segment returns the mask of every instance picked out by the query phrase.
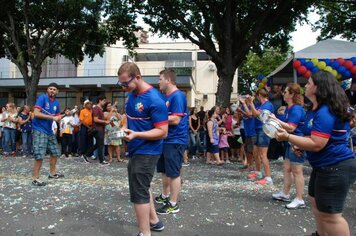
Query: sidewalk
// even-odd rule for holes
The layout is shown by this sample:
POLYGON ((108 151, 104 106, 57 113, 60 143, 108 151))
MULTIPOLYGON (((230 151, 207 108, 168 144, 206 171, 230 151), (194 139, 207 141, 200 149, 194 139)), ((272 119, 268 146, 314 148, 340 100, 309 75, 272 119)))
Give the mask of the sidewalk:
MULTIPOLYGON (((118 163, 114 161, 110 167, 102 167, 96 164, 84 164, 80 158, 59 159, 57 168, 66 178, 58 180, 50 180, 48 185, 44 187, 35 187, 31 185, 31 180, 33 160, 20 157, 12 158, 0 157, 0 231, 2 236, 13 235, 65 235, 86 236, 109 235, 131 236, 137 234, 138 230, 132 205, 129 201, 129 197, 126 167, 127 163, 118 163)), ((184 182, 179 203, 181 210, 178 214, 159 217, 165 222, 165 230, 160 233, 155 233, 151 235, 188 236, 257 235, 309 235, 316 230, 307 198, 306 200, 307 208, 298 210, 287 210, 282 202, 272 201, 271 194, 282 189, 282 160, 271 162, 274 187, 261 187, 244 178, 247 173, 239 170, 239 165, 235 163, 222 166, 208 165, 201 160, 195 160, 187 167, 183 167, 183 174, 184 182)), ((347 198, 344 214, 350 225, 352 235, 356 235, 356 191, 353 187, 347 198)), ((159 194, 161 187, 160 175, 156 175, 153 181, 152 189, 155 195, 159 194)), ((41 173, 42 179, 46 180, 49 169, 49 162, 45 159, 41 173)), ((308 176, 311 171, 310 167, 305 167, 305 175, 308 176)))

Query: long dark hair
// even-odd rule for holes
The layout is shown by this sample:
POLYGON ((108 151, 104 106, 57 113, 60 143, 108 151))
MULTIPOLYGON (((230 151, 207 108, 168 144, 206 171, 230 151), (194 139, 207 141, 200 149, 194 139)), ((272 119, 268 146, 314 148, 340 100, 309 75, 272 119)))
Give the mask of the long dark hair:
POLYGON ((329 72, 323 71, 319 71, 314 73, 313 73, 311 77, 314 83, 317 87, 315 95, 317 100, 318 104, 324 104, 328 105, 333 114, 345 122, 350 120, 350 114, 348 113, 348 109, 350 105, 347 97, 336 78, 329 72))

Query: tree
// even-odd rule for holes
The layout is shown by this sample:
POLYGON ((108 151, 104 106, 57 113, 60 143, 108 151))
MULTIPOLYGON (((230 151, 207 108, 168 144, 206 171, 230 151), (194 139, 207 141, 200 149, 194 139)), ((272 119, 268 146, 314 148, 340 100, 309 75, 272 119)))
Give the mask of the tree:
POLYGON ((324 40, 322 39, 332 38, 339 35, 343 38, 354 41, 356 40, 356 2, 353 0, 321 0, 316 3, 316 7, 315 11, 320 15, 320 19, 313 27, 314 30, 320 30, 321 33, 317 40, 324 40))
POLYGON ((286 51, 288 47, 288 41, 290 38, 290 33, 294 31, 297 21, 304 21, 308 12, 308 8, 314 2, 311 0, 258 0, 254 1, 248 0, 209 0, 203 1, 187 0, 183 1, 177 0, 162 1, 156 0, 134 1, 139 12, 144 15, 144 21, 151 26, 151 31, 174 38, 182 37, 189 40, 207 52, 211 57, 217 68, 217 73, 219 77, 217 96, 216 104, 220 105, 227 106, 230 100, 231 88, 234 73, 238 67, 245 59, 250 50, 260 51, 264 48, 277 46, 286 51))
POLYGON ((84 59, 84 55, 88 55, 91 59, 98 54, 102 56, 104 52, 104 45, 114 43, 122 37, 129 49, 137 46, 137 39, 133 33, 137 28, 135 25, 135 15, 131 13, 132 10, 125 0, 119 1, 114 1, 104 0, 100 1, 92 0, 68 0, 64 1, 54 0, 16 0, 12 1, 4 0, 0 0, 1 9, 0 20, 0 57, 6 57, 17 66, 23 76, 27 98, 26 104, 33 105, 35 101, 38 84, 42 70, 42 64, 47 57, 54 57, 58 54, 63 55, 77 65, 84 59))
POLYGON ((261 74, 265 76, 269 74, 288 58, 289 54, 287 51, 287 53, 278 48, 267 48, 262 54, 258 54, 253 52, 251 52, 247 55, 246 59, 239 68, 238 79, 238 88, 240 94, 245 94, 250 92, 254 89, 253 84, 257 82, 257 77, 261 74))

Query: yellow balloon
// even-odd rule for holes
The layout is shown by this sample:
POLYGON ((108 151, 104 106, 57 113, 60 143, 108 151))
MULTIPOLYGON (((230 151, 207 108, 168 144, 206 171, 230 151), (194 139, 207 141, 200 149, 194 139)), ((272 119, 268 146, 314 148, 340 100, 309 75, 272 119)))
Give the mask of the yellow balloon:
POLYGON ((328 66, 326 66, 324 70, 328 72, 331 72, 333 70, 332 67, 328 66))
POLYGON ((326 66, 326 63, 323 61, 318 62, 318 65, 317 65, 319 69, 324 70, 326 66))
POLYGON ((319 62, 317 58, 313 58, 311 61, 316 67, 318 63, 319 62))
POLYGON ((337 78, 338 72, 337 71, 333 69, 331 72, 334 77, 337 78))
POLYGON ((265 86, 264 85, 263 83, 260 83, 258 87, 261 89, 265 86))
POLYGON ((263 78, 262 81, 264 84, 267 83, 267 78, 263 78))

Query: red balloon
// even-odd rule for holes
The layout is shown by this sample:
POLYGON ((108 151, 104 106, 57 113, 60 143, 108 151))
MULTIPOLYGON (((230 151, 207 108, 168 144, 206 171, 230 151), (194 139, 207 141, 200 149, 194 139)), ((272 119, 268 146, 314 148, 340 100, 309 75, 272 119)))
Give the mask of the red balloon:
POLYGON ((301 66, 301 62, 299 60, 295 60, 293 63, 293 68, 297 69, 301 66))
POLYGON ((311 71, 307 70, 303 75, 304 78, 309 79, 311 75, 311 71))
POLYGON ((306 72, 307 72, 307 68, 304 66, 300 66, 297 70, 299 74, 303 74, 302 75, 306 72))
POLYGON ((352 74, 356 74, 356 66, 352 66, 352 69, 351 67, 350 71, 352 74))
POLYGON ((353 65, 352 61, 348 60, 347 62, 346 60, 343 66, 347 69, 350 70, 353 66, 353 65))
POLYGON ((343 65, 345 61, 343 58, 337 58, 338 63, 341 65, 343 65))

